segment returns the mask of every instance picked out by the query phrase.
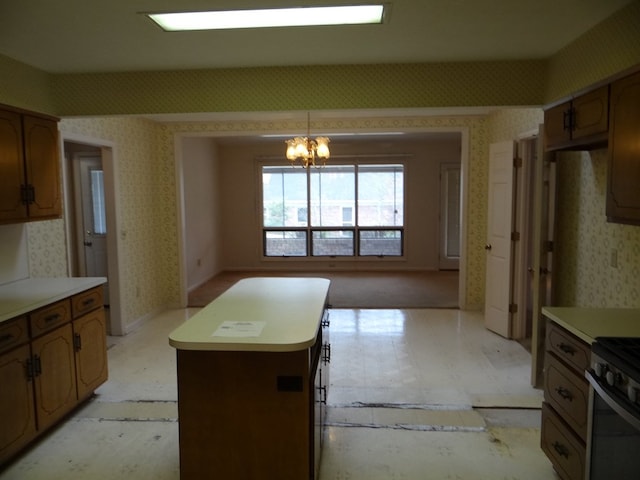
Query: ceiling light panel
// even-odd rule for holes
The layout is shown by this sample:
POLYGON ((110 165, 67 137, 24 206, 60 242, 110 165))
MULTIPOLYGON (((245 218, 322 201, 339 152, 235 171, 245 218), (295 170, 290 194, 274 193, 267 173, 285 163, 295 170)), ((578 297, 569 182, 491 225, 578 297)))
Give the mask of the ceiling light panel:
POLYGON ((380 4, 364 5, 308 7, 273 9, 187 12, 163 13, 147 13, 146 15, 166 31, 178 31, 257 28, 332 25, 382 24, 384 12, 384 5, 380 4))

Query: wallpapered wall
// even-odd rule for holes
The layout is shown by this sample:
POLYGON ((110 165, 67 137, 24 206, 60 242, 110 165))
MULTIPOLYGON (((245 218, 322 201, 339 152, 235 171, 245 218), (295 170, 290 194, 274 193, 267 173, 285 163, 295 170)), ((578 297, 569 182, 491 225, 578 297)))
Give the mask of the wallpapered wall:
POLYGON ((58 115, 102 115, 130 113, 265 111, 439 107, 499 105, 534 105, 542 102, 545 86, 546 60, 520 60, 497 62, 463 62, 414 64, 334 65, 319 69, 331 71, 331 75, 318 75, 308 67, 277 67, 96 74, 60 74, 52 76, 52 90, 58 115))
POLYGON ((557 253, 555 257, 555 275, 557 290, 556 304, 564 306, 611 307, 640 307, 640 227, 606 222, 605 210, 607 150, 589 152, 558 153, 557 161, 558 183, 557 253), (611 267, 612 250, 617 250, 617 267, 611 267))
POLYGON ((545 104, 570 94, 636 65, 640 62, 640 2, 636 0, 559 51, 549 60, 547 79, 548 84, 545 96, 545 104))
MULTIPOLYGON (((107 141, 114 144, 114 161, 117 201, 117 233, 119 244, 119 260, 123 322, 127 325, 145 316, 177 303, 178 294, 177 247, 175 200, 175 180, 173 162, 173 145, 169 146, 169 153, 162 151, 163 144, 158 141, 160 128, 157 124, 146 120, 122 117, 115 118, 71 119, 62 120, 60 127, 63 136, 67 134, 80 135, 84 138, 107 141)), ((45 263, 43 259, 50 243, 64 242, 64 229, 58 228, 54 236, 50 231, 49 238, 45 238, 44 231, 36 231, 29 235, 30 255, 32 262, 45 263)), ((37 224, 33 224, 33 228, 42 228, 37 224)))

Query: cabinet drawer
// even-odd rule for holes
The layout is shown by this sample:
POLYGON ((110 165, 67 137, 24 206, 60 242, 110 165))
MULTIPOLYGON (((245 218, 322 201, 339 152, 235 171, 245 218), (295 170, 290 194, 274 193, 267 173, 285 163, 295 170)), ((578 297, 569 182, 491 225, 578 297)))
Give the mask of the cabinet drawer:
POLYGON ((29 341, 28 323, 26 317, 21 317, 0 323, 0 354, 29 341))
POLYGON ((541 440, 541 447, 553 464, 556 471, 563 480, 583 480, 585 473, 586 449, 583 443, 573 434, 569 428, 558 416, 548 404, 543 402, 542 409, 541 440))
POLYGON ((554 354, 564 362, 574 369, 578 375, 582 376, 590 364, 590 346, 575 336, 553 322, 549 322, 549 327, 547 333, 546 349, 554 354))
POLYGON ((30 314, 30 320, 31 336, 36 337, 43 333, 47 332, 71 320, 71 306, 69 300, 65 299, 36 311, 30 314))
POLYGON ((77 318, 90 311, 103 306, 102 286, 99 286, 76 295, 71 298, 73 318, 77 318))
POLYGON ((544 395, 546 400, 566 422, 582 439, 586 440, 587 433, 588 403, 588 382, 582 377, 577 376, 573 371, 569 369, 551 353, 547 353, 545 357, 544 395))

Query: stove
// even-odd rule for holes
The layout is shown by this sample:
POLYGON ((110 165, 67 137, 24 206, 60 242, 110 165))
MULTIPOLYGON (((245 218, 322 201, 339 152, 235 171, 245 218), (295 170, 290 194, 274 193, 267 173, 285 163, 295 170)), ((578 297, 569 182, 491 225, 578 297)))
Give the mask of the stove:
POLYGON ((593 373, 610 387, 613 391, 626 396, 629 401, 640 409, 640 338, 614 337, 598 337, 592 347, 592 359, 591 364, 593 373))
POLYGON ((589 419, 589 431, 587 441, 587 478, 591 480, 637 480, 640 476, 640 403, 640 338, 598 337, 592 345, 591 366, 584 374, 590 384, 589 419))

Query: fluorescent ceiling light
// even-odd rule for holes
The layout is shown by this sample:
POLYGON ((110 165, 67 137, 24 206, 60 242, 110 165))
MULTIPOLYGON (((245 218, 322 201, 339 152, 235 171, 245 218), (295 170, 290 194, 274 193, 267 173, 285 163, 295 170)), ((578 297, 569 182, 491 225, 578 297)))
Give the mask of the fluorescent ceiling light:
POLYGON ((187 12, 165 13, 150 13, 146 14, 162 28, 167 31, 229 29, 304 26, 369 24, 382 23, 384 10, 384 5, 366 5, 286 8, 276 9, 242 10, 187 12))

